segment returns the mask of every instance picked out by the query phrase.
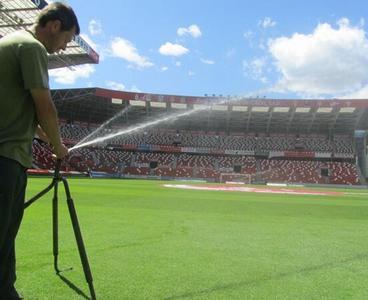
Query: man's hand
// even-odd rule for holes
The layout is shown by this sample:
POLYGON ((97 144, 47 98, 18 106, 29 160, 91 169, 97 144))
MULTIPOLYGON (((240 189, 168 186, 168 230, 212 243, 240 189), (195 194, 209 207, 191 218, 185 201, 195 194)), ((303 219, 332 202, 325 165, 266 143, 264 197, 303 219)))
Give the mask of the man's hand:
POLYGON ((57 159, 63 159, 67 154, 68 156, 68 151, 69 151, 67 147, 63 144, 62 143, 57 146, 58 147, 53 147, 53 151, 57 159))

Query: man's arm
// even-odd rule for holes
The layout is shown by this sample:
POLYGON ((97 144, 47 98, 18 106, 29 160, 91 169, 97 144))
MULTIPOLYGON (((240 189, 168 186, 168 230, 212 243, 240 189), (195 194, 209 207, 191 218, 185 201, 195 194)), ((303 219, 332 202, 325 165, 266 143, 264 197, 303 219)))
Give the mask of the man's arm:
POLYGON ((31 94, 33 98, 35 105, 37 117, 39 123, 42 129, 46 134, 50 141, 53 147, 53 151, 57 157, 57 158, 61 159, 68 154, 68 150, 62 142, 59 129, 57 113, 54 103, 53 103, 49 89, 41 88, 37 88, 35 89, 31 89, 31 94))
POLYGON ((36 129, 36 137, 37 137, 44 142, 48 144, 52 143, 50 141, 50 140, 46 134, 43 130, 39 124, 36 129))

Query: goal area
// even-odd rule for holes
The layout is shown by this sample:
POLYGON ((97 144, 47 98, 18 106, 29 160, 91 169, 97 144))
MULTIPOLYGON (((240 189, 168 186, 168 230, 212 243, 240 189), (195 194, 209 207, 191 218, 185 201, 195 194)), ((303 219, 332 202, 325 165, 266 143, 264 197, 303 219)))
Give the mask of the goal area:
POLYGON ((251 184, 251 176, 250 174, 234 173, 220 173, 220 183, 226 183, 251 184))

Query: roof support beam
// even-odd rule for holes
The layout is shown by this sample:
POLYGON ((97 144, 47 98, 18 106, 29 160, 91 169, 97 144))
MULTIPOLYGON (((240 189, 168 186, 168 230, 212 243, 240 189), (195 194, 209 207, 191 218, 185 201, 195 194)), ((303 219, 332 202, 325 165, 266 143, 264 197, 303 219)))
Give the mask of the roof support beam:
POLYGON ((208 131, 212 130, 211 126, 210 122, 211 124, 212 109, 212 108, 207 111, 207 115, 206 130, 208 131))
POLYGON ((289 119, 286 127, 287 133, 289 133, 291 124, 293 122, 296 110, 296 107, 291 107, 290 117, 289 119))
POLYGON ((252 106, 248 106, 248 118, 246 127, 246 131, 249 132, 249 127, 251 118, 252 110, 252 106))
POLYGON ((269 115, 267 123, 266 132, 269 133, 270 124, 272 119, 272 115, 273 113, 274 107, 270 107, 269 115))
POLYGON ((339 108, 335 107, 331 113, 335 114, 334 115, 333 121, 329 124, 329 131, 334 130, 339 114, 339 108))
POLYGON ((231 116, 230 106, 227 106, 227 110, 226 114, 227 112, 226 119, 226 130, 227 134, 230 132, 229 127, 231 116))
POLYGON ((316 118, 318 108, 313 108, 312 119, 308 127, 307 131, 309 134, 314 124, 314 122, 316 118))
POLYGON ((24 23, 20 24, 8 24, 0 25, 0 28, 10 28, 19 27, 21 28, 30 26, 34 24, 35 23, 24 23))
POLYGON ((39 10, 35 7, 33 8, 18 8, 0 9, 0 12, 6 12, 4 13, 13 12, 17 12, 30 11, 39 10))
POLYGON ((359 124, 361 119, 364 114, 365 110, 361 109, 358 114, 358 116, 355 123, 354 128, 356 130, 359 124))

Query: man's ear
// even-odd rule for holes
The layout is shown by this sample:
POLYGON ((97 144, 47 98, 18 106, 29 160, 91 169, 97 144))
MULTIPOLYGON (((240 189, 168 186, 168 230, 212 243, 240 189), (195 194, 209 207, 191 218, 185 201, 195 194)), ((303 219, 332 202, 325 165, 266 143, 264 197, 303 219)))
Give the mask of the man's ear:
POLYGON ((52 33, 58 33, 60 31, 61 27, 61 21, 59 20, 53 20, 48 22, 50 23, 47 25, 51 26, 49 27, 52 33))

